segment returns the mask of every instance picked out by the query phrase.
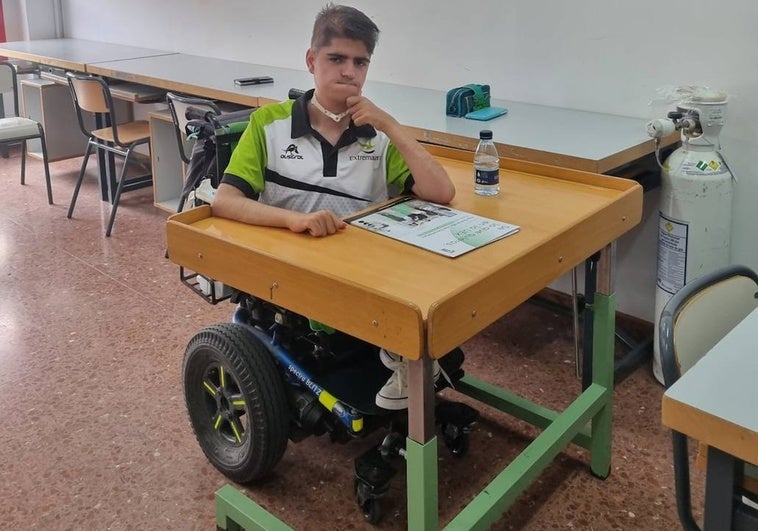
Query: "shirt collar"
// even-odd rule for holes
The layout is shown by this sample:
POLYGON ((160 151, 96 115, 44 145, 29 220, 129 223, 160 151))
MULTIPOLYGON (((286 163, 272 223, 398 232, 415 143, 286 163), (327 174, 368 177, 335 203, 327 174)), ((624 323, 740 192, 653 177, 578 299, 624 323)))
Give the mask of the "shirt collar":
MULTIPOLYGON (((310 89, 297 99, 293 105, 292 116, 291 138, 295 139, 315 132, 311 126, 307 108, 309 100, 313 97, 315 89, 310 89)), ((372 138, 376 136, 376 130, 370 125, 356 126, 351 119, 347 131, 353 140, 359 138, 372 138)))

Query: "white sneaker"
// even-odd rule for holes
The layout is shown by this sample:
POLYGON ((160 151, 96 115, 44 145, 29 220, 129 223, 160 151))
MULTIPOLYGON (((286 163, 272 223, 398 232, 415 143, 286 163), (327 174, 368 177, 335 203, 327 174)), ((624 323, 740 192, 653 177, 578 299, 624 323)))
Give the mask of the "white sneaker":
MULTIPOLYGON (((375 402, 379 407, 390 410, 398 410, 407 409, 408 393, 408 386, 407 382, 408 374, 408 361, 404 358, 398 355, 382 349, 380 351, 380 359, 385 366, 393 371, 393 373, 385 384, 379 391, 376 396, 375 402)), ((441 368, 435 359, 433 365, 434 378, 435 382, 439 379, 441 372, 441 368)))

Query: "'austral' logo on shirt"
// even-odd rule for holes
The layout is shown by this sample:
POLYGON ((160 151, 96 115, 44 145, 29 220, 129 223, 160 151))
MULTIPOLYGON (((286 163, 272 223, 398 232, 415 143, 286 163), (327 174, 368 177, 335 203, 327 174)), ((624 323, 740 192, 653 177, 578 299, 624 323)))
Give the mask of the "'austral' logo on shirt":
POLYGON ((370 160, 378 160, 381 158, 380 155, 372 155, 375 151, 370 138, 363 142, 357 139, 357 142, 361 147, 364 154, 360 155, 353 155, 349 157, 349 161, 370 160))
POLYGON ((283 150, 285 152, 279 156, 282 159, 303 159, 303 156, 299 154, 297 145, 293 143, 283 150))

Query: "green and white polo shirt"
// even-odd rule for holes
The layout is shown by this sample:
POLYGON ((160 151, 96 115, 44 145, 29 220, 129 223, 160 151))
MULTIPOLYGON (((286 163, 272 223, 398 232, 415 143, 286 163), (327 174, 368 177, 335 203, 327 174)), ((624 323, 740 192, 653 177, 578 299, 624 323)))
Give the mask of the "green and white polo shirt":
POLYGON ((409 168, 396 148, 385 134, 367 125, 357 127, 352 122, 334 147, 311 127, 306 106, 314 92, 310 90, 298 99, 264 106, 251 114, 249 123, 231 157, 222 181, 238 188, 247 196, 270 205, 306 213, 328 208, 343 217, 402 192, 410 191, 413 181, 409 168))

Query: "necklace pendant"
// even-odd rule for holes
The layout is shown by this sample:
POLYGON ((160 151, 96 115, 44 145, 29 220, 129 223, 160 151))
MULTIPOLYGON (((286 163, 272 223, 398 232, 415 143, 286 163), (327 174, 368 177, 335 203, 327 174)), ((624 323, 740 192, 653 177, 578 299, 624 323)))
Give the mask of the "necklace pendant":
POLYGON ((336 122, 338 123, 348 115, 347 111, 339 114, 336 114, 329 112, 328 116, 336 122))
POLYGON ((311 101, 318 111, 338 123, 342 121, 349 113, 349 111, 345 111, 339 114, 331 112, 320 104, 314 95, 311 99, 311 101))

